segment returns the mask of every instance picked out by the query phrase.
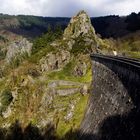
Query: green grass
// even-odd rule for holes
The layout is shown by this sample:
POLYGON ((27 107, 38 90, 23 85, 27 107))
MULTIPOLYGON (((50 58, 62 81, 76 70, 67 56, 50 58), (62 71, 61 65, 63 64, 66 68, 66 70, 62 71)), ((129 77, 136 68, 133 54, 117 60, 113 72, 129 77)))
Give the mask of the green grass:
POLYGON ((38 63, 41 58, 45 56, 50 52, 54 52, 55 53, 57 49, 53 47, 48 45, 48 46, 45 47, 41 49, 35 53, 31 55, 31 58, 30 56, 28 60, 30 60, 28 61, 34 63, 38 63))
POLYGON ((119 51, 126 54, 126 56, 134 58, 136 58, 140 59, 140 45, 139 34, 134 34, 133 36, 133 34, 129 37, 128 37, 125 39, 120 40, 120 42, 118 44, 119 47, 118 50, 119 51))
POLYGON ((55 102, 57 105, 60 104, 67 109, 65 110, 59 114, 59 118, 60 118, 57 129, 57 135, 62 138, 62 137, 72 129, 74 131, 78 129, 83 118, 85 109, 87 104, 88 95, 84 96, 80 95, 82 94, 76 93, 78 94, 62 97, 58 97, 55 102), (77 103, 76 103, 72 119, 67 122, 64 119, 65 114, 66 116, 66 112, 70 109, 68 108, 69 102, 73 101, 76 100, 77 100, 77 103), (79 99, 79 100, 76 99, 80 98, 79 99))
POLYGON ((48 78, 51 80, 67 80, 77 82, 84 82, 82 83, 86 82, 89 83, 87 82, 91 82, 92 78, 92 73, 91 69, 88 69, 87 73, 85 74, 87 75, 81 76, 76 76, 72 74, 72 70, 75 64, 72 62, 69 63, 65 66, 63 70, 59 71, 55 71, 48 74, 48 78))
POLYGON ((138 52, 134 52, 130 51, 132 52, 127 52, 128 55, 133 58, 140 59, 140 51, 138 52))
POLYGON ((85 76, 78 77, 77 75, 77 77, 73 75, 74 76, 68 75, 67 76, 67 72, 66 74, 62 69, 62 71, 56 72, 52 72, 49 74, 48 75, 49 79, 56 80, 67 80, 75 82, 83 82, 81 83, 88 82, 86 83, 91 82, 92 77, 92 73, 90 69, 85 76))

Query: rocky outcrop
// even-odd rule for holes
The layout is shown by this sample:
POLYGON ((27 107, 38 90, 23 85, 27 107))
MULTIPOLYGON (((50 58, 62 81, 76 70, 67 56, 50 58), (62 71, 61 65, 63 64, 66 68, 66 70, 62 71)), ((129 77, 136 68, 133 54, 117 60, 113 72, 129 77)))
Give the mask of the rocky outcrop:
POLYGON ((88 84, 86 84, 78 82, 67 81, 61 80, 53 80, 55 81, 50 81, 48 84, 46 91, 45 89, 45 94, 43 95, 41 103, 42 105, 47 107, 51 105, 53 102, 55 96, 67 96, 72 95, 77 93, 81 93, 83 95, 88 93, 88 88, 89 88, 88 84))
POLYGON ((73 74, 76 76, 84 76, 87 72, 87 70, 88 68, 86 63, 82 61, 79 61, 75 67, 74 70, 73 74))
POLYGON ((40 63, 40 67, 42 72, 45 71, 50 71, 60 69, 64 67, 70 60, 70 52, 62 50, 56 53, 51 52, 51 53, 48 54, 40 60, 39 65, 40 63))
MULTIPOLYGON (((50 71, 60 69, 62 68, 74 58, 77 57, 73 55, 84 54, 89 54, 94 52, 100 52, 99 47, 101 43, 101 39, 98 39, 100 38, 96 36, 95 31, 91 23, 90 18, 85 11, 80 11, 78 14, 71 19, 69 24, 67 28, 65 30, 63 35, 63 39, 54 41, 54 42, 50 44, 50 45, 59 51, 55 52, 49 52, 46 56, 41 59, 39 63, 41 68, 41 71, 50 71)), ((74 75, 83 76, 86 74, 88 67, 85 61, 80 62, 79 60, 76 65, 73 73, 74 75)))
POLYGON ((95 31, 91 23, 90 18, 85 11, 80 11, 79 13, 70 20, 70 23, 66 29, 65 29, 63 37, 63 40, 67 42, 67 46, 70 50, 74 47, 76 46, 77 48, 79 45, 79 50, 81 46, 84 46, 86 50, 87 46, 90 46, 90 52, 93 51, 97 51, 98 47, 98 38, 95 33, 95 31))
POLYGON ((86 36, 84 35, 95 37, 95 31, 92 25, 89 17, 85 11, 80 11, 76 16, 72 17, 68 26, 65 30, 64 32, 63 39, 72 38, 74 39, 82 35, 82 36, 86 36))
POLYGON ((80 99, 81 98, 78 98, 70 102, 68 109, 69 108, 67 112, 66 116, 64 116, 65 121, 67 122, 71 120, 73 118, 74 112, 75 107, 77 103, 80 99))
POLYGON ((82 94, 83 89, 85 86, 83 83, 75 82, 60 80, 55 80, 57 81, 53 81, 48 84, 48 89, 49 93, 51 93, 53 95, 66 96, 71 95, 76 93, 80 93, 82 94))
POLYGON ((59 89, 56 91, 56 95, 57 94, 60 96, 66 96, 74 94, 79 92, 79 88, 70 88, 66 89, 59 89))
POLYGON ((18 41, 14 42, 9 45, 7 49, 6 60, 8 63, 12 61, 12 60, 21 56, 25 54, 29 55, 30 57, 32 47, 32 43, 30 43, 27 39, 23 38, 18 41))
POLYGON ((84 85, 82 83, 78 82, 67 81, 61 80, 55 80, 48 83, 48 85, 49 88, 54 88, 59 86, 63 86, 61 85, 66 86, 71 86, 80 85, 84 85))

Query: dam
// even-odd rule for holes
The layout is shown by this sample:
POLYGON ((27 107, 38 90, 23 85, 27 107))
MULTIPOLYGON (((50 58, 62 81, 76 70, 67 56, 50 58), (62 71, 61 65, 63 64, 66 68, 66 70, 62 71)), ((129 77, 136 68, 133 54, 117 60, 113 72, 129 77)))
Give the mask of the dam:
POLYGON ((138 60, 134 59, 115 56, 109 56, 94 54, 91 55, 92 65, 92 74, 93 74, 91 91, 86 111, 84 118, 81 125, 80 133, 81 139, 96 140, 134 140, 140 140, 140 63, 138 60))

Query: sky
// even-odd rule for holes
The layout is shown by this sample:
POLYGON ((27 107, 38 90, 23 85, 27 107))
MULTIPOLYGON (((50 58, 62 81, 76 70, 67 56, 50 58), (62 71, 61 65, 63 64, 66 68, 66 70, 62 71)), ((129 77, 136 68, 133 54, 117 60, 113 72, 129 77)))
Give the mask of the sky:
POLYGON ((119 15, 121 16, 130 14, 132 12, 136 12, 136 13, 140 12, 140 0, 0 0, 0 13, 8 14, 13 15, 17 15, 21 14, 30 15, 44 16, 55 17, 70 17, 74 15, 81 10, 85 10, 91 17, 95 17, 109 15, 119 15))

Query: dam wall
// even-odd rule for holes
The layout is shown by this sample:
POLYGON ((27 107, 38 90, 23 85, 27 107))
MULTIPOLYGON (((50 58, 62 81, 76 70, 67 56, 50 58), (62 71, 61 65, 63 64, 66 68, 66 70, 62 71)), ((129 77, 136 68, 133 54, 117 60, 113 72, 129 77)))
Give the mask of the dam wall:
POLYGON ((126 139, 133 140, 140 140, 140 63, 138 60, 125 58, 121 57, 98 55, 91 55, 92 65, 92 69, 93 77, 91 93, 86 111, 83 122, 82 122, 80 131, 81 139, 96 140, 122 140, 126 139))

